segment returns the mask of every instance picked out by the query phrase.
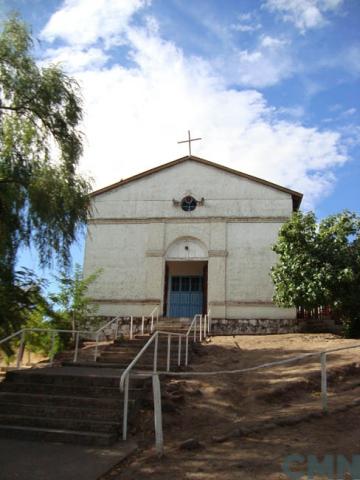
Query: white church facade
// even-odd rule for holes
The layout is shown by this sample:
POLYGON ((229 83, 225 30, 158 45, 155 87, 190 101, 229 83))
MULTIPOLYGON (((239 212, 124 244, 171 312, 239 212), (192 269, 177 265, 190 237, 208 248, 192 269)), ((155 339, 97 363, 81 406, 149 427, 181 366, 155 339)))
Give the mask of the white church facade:
POLYGON ((85 276, 101 268, 103 272, 91 287, 90 296, 98 306, 98 314, 107 317, 132 315, 136 317, 147 315, 157 306, 164 317, 192 317, 197 313, 207 313, 210 309, 213 322, 227 326, 225 331, 237 333, 237 326, 247 322, 253 325, 260 321, 277 325, 295 322, 296 310, 279 308, 272 303, 273 289, 270 270, 277 258, 271 247, 276 241, 280 227, 300 206, 302 194, 212 162, 191 155, 173 161, 96 191, 92 194, 93 216, 89 221, 85 251, 84 270, 85 276))

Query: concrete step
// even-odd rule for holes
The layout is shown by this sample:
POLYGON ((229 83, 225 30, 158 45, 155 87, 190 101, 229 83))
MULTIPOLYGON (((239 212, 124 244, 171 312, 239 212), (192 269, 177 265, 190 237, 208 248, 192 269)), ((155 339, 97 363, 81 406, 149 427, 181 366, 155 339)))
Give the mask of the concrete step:
MULTIPOLYGON (((9 438, 34 439, 38 440, 77 443, 92 445, 108 445, 117 440, 120 431, 123 411, 123 395, 120 391, 119 386, 122 369, 117 364, 115 369, 109 363, 102 369, 87 363, 82 369, 80 365, 72 365, 61 367, 49 367, 8 372, 5 380, 0 386, 0 435, 9 438)), ((139 396, 144 392, 145 379, 132 379, 129 394, 129 419, 136 414, 139 396)))
POLYGON ((154 327, 165 326, 169 327, 170 328, 189 328, 192 322, 178 322, 169 320, 167 321, 160 321, 156 324, 155 322, 154 327))
MULTIPOLYGON (((119 370, 123 370, 128 367, 132 360, 132 359, 127 363, 122 363, 124 362, 119 363, 111 361, 103 361, 83 363, 78 363, 74 365, 80 368, 89 366, 90 367, 94 367, 100 370, 102 369, 113 368, 119 368, 119 370)), ((149 362, 145 363, 139 361, 136 365, 136 370, 143 370, 147 371, 153 369, 153 362, 149 362)), ((158 362, 158 369, 165 369, 166 365, 166 361, 161 361, 163 362, 158 362)), ((177 367, 177 362, 173 361, 171 363, 173 369, 177 367)), ((137 379, 132 379, 133 382, 137 382, 137 379)))
MULTIPOLYGON (((117 356, 118 358, 129 359, 133 359, 137 356, 138 352, 133 352, 135 353, 123 351, 120 348, 119 350, 113 349, 114 350, 105 351, 100 354, 97 358, 104 358, 113 356, 117 356)), ((170 352, 170 356, 174 357, 178 355, 178 345, 171 345, 170 352)), ((150 350, 150 351, 143 352, 140 358, 144 358, 148 359, 154 357, 154 351, 150 350)), ((168 355, 167 349, 160 349, 157 353, 157 358, 167 358, 167 353, 168 355)), ((181 355, 184 355, 186 350, 184 345, 184 348, 181 348, 181 355)), ((190 351, 193 349, 189 349, 189 353, 190 351)))
POLYGON ((121 403, 120 391, 117 392, 119 396, 111 398, 99 398, 79 396, 73 396, 45 394, 10 392, 4 392, 0 391, 0 406, 2 403, 23 404, 49 405, 53 406, 59 405, 73 407, 85 407, 105 409, 117 409, 121 403))
POLYGON ((117 387, 122 371, 118 372, 116 377, 111 376, 93 375, 89 374, 89 376, 83 374, 83 372, 79 375, 76 374, 78 369, 72 367, 76 364, 71 364, 71 374, 62 373, 62 367, 53 368, 54 374, 48 371, 46 373, 42 372, 42 369, 35 370, 21 370, 8 372, 6 376, 6 382, 14 382, 29 383, 33 384, 40 383, 63 385, 107 387, 117 387))
MULTIPOLYGON (((120 419, 122 412, 122 404, 119 404, 119 408, 102 408, 78 407, 58 405, 41 405, 12 403, 6 403, 3 401, 0 402, 0 414, 7 414, 42 417, 51 418, 55 417, 73 419, 101 421, 117 421, 120 419)), ((134 401, 129 402, 133 405, 134 401)))
MULTIPOLYGON (((94 363, 92 355, 79 356, 80 361, 74 364, 71 357, 60 366, 27 369, 7 372, 5 380, 0 384, 0 437, 30 439, 94 445, 108 445, 116 441, 120 433, 123 408, 123 396, 119 388, 121 374, 149 339, 149 335, 141 335, 132 340, 120 340, 102 345, 98 349, 98 361, 94 363)), ((136 415, 138 402, 150 380, 146 378, 132 378, 130 383, 129 400, 129 412, 130 418, 136 415)), ((158 370, 166 370, 168 338, 160 335, 158 345, 158 370)), ((134 371, 153 371, 153 348, 150 347, 134 367, 134 371)), ((174 334, 171 343, 171 370, 177 370, 178 350, 178 340, 174 334)), ((182 338, 181 358, 183 363, 185 358, 185 342, 182 338)), ((193 351, 193 343, 189 342, 189 356, 193 351)))
MULTIPOLYGON (((128 360, 132 361, 136 356, 138 354, 133 354, 119 350, 112 350, 106 351, 101 353, 96 359, 102 359, 114 357, 125 362, 128 360)), ((154 358, 154 352, 152 351, 142 353, 140 358, 148 360, 154 358)), ((170 350, 170 357, 174 358, 178 356, 179 351, 178 346, 173 346, 170 350)), ((168 354, 166 350, 160 350, 157 354, 157 359, 166 359, 168 354)), ((180 352, 181 356, 185 355, 185 348, 181 348, 180 352)))
MULTIPOLYGON (((138 334, 140 335, 135 335, 134 339, 132 340, 128 340, 131 342, 138 341, 136 340, 143 342, 143 344, 144 346, 146 342, 145 340, 150 338, 148 336, 142 335, 138 334)), ((158 340, 158 344, 167 344, 167 336, 165 335, 160 335, 158 340)), ((175 341, 176 335, 173 335, 172 340, 173 341, 175 341)), ((185 338, 183 336, 182 341, 185 342, 185 338)), ((119 341, 119 345, 121 342, 122 341, 119 341)), ((175 332, 170 332, 173 333, 177 333, 175 332)), ((184 333, 182 332, 177 332, 180 333, 184 333)))
MULTIPOLYGON (((108 399, 117 398, 119 395, 119 383, 113 387, 82 386, 70 385, 58 385, 54 384, 21 382, 3 382, 0 386, 0 392, 31 394, 43 394, 61 396, 82 396, 94 398, 98 397, 101 399, 108 399)), ((139 397, 142 393, 144 388, 133 386, 133 380, 129 395, 139 397)))
POLYGON ((73 431, 64 429, 36 428, 22 426, 4 425, 0 425, 0 436, 8 438, 19 438, 23 440, 36 440, 57 442, 88 445, 91 446, 109 446, 117 440, 117 433, 106 433, 79 431, 73 431))
MULTIPOLYGON (((183 334, 185 335, 188 331, 189 327, 185 326, 187 327, 174 326, 162 325, 159 324, 155 329, 156 330, 168 333, 178 333, 183 334)), ((159 337, 166 336, 165 333, 161 335, 159 337)))
MULTIPOLYGON (((138 342, 138 343, 142 342, 144 346, 151 337, 150 336, 150 335, 138 333, 134 335, 132 339, 128 338, 120 339, 115 340, 113 343, 123 344, 127 342, 132 343, 138 342)), ((165 334, 160 334, 158 338, 158 343, 163 343, 167 342, 167 335, 165 334)), ((168 332, 171 333, 173 332, 168 332)))
MULTIPOLYGON (((141 362, 139 361, 134 368, 137 370, 153 370, 153 361, 149 362, 141 362)), ((101 361, 102 366, 106 366, 111 365, 115 369, 117 365, 121 366, 124 364, 119 364, 116 359, 105 359, 101 361)), ((157 366, 158 370, 163 370, 166 368, 167 364, 166 360, 162 360, 157 362, 157 366)), ((171 368, 174 369, 178 366, 178 364, 176 360, 172 360, 170 363, 171 368)), ((130 365, 130 361, 126 366, 130 365)))
POLYGON ((117 434, 122 424, 120 420, 111 422, 99 421, 92 420, 55 417, 47 417, 27 415, 7 414, 0 412, 0 425, 7 425, 46 429, 58 429, 72 431, 84 432, 101 433, 99 434, 108 433, 117 434))

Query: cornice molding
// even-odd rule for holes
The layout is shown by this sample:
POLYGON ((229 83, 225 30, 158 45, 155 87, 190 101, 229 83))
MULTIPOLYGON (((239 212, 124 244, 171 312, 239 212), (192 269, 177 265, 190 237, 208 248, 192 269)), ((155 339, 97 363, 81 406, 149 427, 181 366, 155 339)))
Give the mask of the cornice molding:
POLYGON ((182 224, 197 223, 282 223, 286 222, 289 218, 284 216, 278 217, 241 217, 232 216, 228 217, 191 217, 187 218, 177 217, 156 217, 122 218, 92 218, 88 219, 88 223, 93 225, 114 224, 137 224, 160 223, 178 223, 182 224))
POLYGON ((91 303, 108 304, 136 305, 153 304, 161 304, 161 300, 159 299, 116 299, 96 298, 92 298, 90 299, 91 303))
POLYGON ((209 302, 210 307, 211 306, 232 307, 237 307, 235 306, 241 307, 262 306, 269 306, 278 308, 273 302, 269 301, 254 300, 246 301, 229 300, 224 302, 222 301, 217 301, 209 302))

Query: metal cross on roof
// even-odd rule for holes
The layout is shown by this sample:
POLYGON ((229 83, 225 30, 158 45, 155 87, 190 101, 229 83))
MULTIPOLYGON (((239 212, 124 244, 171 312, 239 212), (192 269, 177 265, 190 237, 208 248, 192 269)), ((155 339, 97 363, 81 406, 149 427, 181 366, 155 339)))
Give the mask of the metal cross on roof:
POLYGON ((190 130, 188 130, 188 140, 180 141, 177 142, 178 144, 183 143, 188 143, 189 149, 189 156, 191 156, 191 142, 194 141, 200 140, 203 138, 191 138, 190 130))

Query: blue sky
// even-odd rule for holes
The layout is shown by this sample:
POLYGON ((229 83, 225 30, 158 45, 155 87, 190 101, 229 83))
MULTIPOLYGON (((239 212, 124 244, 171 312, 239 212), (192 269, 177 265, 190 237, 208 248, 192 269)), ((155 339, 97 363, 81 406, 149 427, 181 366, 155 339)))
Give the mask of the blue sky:
MULTIPOLYGON (((359 213, 360 143, 360 0, 346 0, 187 0, 0 0, 1 15, 14 8, 32 25, 39 62, 61 62, 66 70, 78 79, 84 95, 85 120, 82 127, 86 135, 85 152, 79 169, 94 179, 94 186, 99 187, 187 154, 185 147, 177 145, 189 129, 203 140, 194 144, 194 154, 289 187, 304 193, 304 209, 314 209, 320 217, 348 208, 359 213)), ((36 258, 25 254, 21 260, 31 265, 36 264, 36 258)), ((75 258, 81 261, 82 245, 76 249, 75 258)))

